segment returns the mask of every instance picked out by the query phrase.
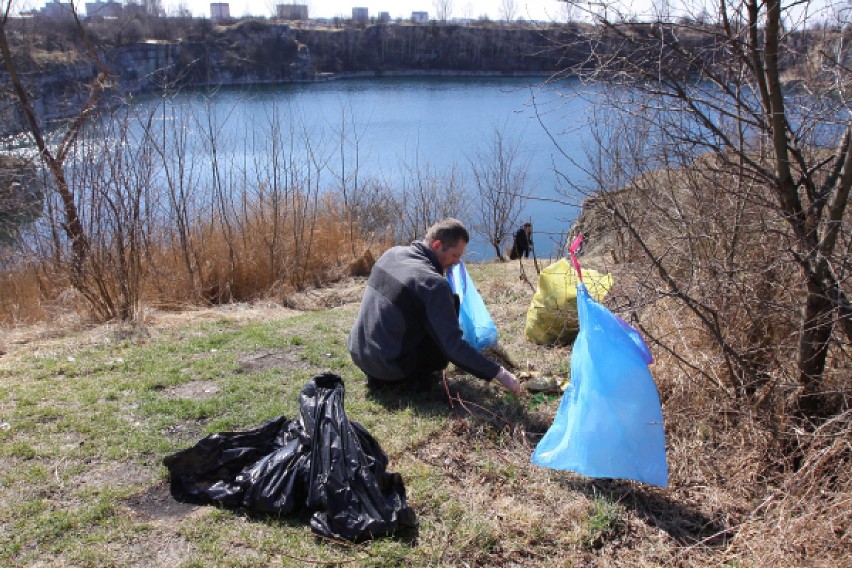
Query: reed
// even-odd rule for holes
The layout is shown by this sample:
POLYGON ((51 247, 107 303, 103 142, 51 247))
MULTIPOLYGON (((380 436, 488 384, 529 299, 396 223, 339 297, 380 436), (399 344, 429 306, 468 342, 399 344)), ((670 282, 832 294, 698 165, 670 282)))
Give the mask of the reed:
MULTIPOLYGON (((347 266, 367 249, 375 255, 387 242, 374 242, 369 235, 350 237, 349 221, 334 200, 329 198, 318 207, 311 225, 299 228, 288 222, 281 226, 285 236, 272 248, 269 237, 274 231, 267 211, 255 209, 245 222, 233 228, 231 236, 234 262, 230 262, 228 240, 221 230, 222 224, 215 220, 194 223, 193 228, 193 272, 185 270, 182 247, 164 227, 149 232, 146 238, 145 253, 141 258, 140 298, 144 305, 173 310, 196 306, 249 301, 268 298, 286 302, 288 295, 311 287, 320 287, 336 281, 347 273, 347 266)), ((0 273, 0 324, 7 326, 42 321, 56 317, 59 309, 86 310, 81 298, 74 303, 67 300, 76 296, 68 281, 49 258, 34 258, 6 264, 0 273)))

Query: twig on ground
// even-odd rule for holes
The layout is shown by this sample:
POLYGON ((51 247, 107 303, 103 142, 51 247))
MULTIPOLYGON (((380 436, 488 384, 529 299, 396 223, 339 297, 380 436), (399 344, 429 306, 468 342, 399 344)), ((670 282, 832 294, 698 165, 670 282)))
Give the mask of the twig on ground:
POLYGON ((463 399, 459 395, 451 393, 446 378, 446 370, 442 374, 444 387, 446 392, 451 409, 455 412, 457 418, 462 418, 455 406, 454 402, 458 403, 460 407, 473 416, 478 414, 478 412, 470 408, 469 405, 474 407, 483 413, 489 415, 495 422, 502 423, 502 425, 507 427, 512 425, 508 421, 498 416, 490 410, 480 405, 463 399))

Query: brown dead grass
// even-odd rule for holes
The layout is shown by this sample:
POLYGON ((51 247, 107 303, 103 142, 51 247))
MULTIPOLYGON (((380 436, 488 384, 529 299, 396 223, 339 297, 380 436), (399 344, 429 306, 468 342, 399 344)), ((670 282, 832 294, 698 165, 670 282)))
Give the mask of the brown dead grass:
MULTIPOLYGON (((586 252, 617 261, 606 268, 614 273, 616 285, 607 302, 624 316, 633 316, 670 350, 651 344, 657 362, 652 369, 664 408, 672 495, 678 503, 691 504, 719 529, 685 548, 677 557, 677 563, 687 562, 694 550, 705 549, 714 563, 727 562, 759 566, 847 566, 852 547, 850 538, 852 487, 852 421, 848 407, 850 381, 848 340, 838 333, 829 354, 824 390, 836 393, 836 411, 826 411, 830 419, 822 425, 805 423, 788 411, 799 384, 796 374, 796 335, 802 292, 796 268, 784 254, 784 224, 769 225, 764 206, 772 200, 754 189, 746 196, 738 246, 727 251, 716 246, 726 241, 711 236, 728 234, 730 199, 744 196, 733 193, 734 184, 717 168, 713 184, 689 184, 684 179, 693 170, 655 172, 635 181, 635 187, 587 200, 580 224, 591 245, 586 252), (692 311, 666 293, 668 289, 625 228, 619 228, 602 203, 621 204, 634 215, 631 220, 680 285, 721 320, 726 340, 765 375, 765 383, 758 385, 753 396, 739 396, 724 354, 692 311), (737 257, 735 277, 726 279, 718 259, 737 257), (674 211, 682 212, 682 219, 675 219, 674 211), (696 245, 687 252, 684 243, 696 245)), ((848 250, 848 238, 837 250, 848 250)))
MULTIPOLYGON (((637 540, 612 538, 620 544, 609 553, 597 551, 594 556, 574 556, 581 564, 608 565, 612 564, 643 565, 652 557, 657 565, 705 566, 728 562, 759 566, 778 565, 845 566, 852 551, 852 516, 848 515, 852 501, 852 413, 845 411, 814 431, 787 423, 781 431, 770 406, 752 407, 729 396, 724 388, 723 368, 716 369, 721 388, 681 366, 672 354, 653 348, 656 360, 651 369, 660 390, 666 424, 670 487, 659 493, 619 482, 590 483, 626 506, 625 530, 637 540)), ((688 327, 689 317, 663 302, 641 312, 642 323, 663 335, 678 334, 684 347, 700 354, 706 339, 699 330, 688 327)), ((519 318, 528 303, 512 301, 509 290, 521 298, 525 293, 508 277, 485 283, 477 282, 501 331, 519 318)), ((641 278, 630 264, 613 264, 605 247, 580 261, 586 266, 613 273, 621 291, 616 290, 611 299, 617 301, 632 279, 641 278)), ((551 372, 555 366, 554 353, 510 338, 508 351, 524 353, 551 372)), ((707 355, 704 371, 719 363, 713 353, 707 355)), ((534 443, 520 448, 519 457, 534 447, 534 443)), ((588 497, 591 492, 587 485, 579 491, 588 497)), ((569 349, 556 356, 570 358, 569 349)), ((621 312, 628 320, 630 312, 621 312)))
MULTIPOLYGON (((139 259, 139 280, 118 281, 119 266, 115 264, 116 251, 99 244, 90 250, 89 259, 99 258, 86 266, 101 279, 97 295, 99 303, 120 306, 126 295, 121 290, 131 290, 141 305, 132 308, 160 312, 185 312, 213 305, 269 301, 301 310, 312 310, 359 300, 359 293, 338 283, 353 274, 368 274, 376 252, 385 247, 381 240, 362 235, 339 203, 329 196, 316 206, 314 217, 293 219, 292 212, 277 221, 262 204, 243 212, 242 218, 224 223, 217 219, 198 221, 187 232, 187 246, 182 248, 171 226, 152 229, 144 237, 146 247, 139 259)), ((70 314, 87 321, 106 317, 69 285, 70 268, 44 252, 14 250, 0 265, 0 325, 10 326, 27 325, 54 318, 58 314, 70 314)))

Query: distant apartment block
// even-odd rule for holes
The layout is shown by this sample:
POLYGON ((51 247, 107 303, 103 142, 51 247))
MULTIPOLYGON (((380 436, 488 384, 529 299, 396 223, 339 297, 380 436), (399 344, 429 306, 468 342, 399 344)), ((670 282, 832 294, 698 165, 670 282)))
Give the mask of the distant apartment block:
POLYGON ((45 17, 53 19, 63 19, 72 17, 73 9, 73 4, 70 2, 64 3, 59 0, 55 0, 52 2, 48 3, 40 10, 40 14, 45 17))
POLYGON ((428 12, 422 11, 413 11, 411 15, 411 21, 415 23, 426 23, 429 21, 428 12))
POLYGON ((97 0, 94 2, 88 2, 85 4, 86 12, 86 16, 90 18, 116 18, 122 15, 123 7, 121 3, 110 0, 107 1, 97 0))
POLYGON ((276 15, 278 19, 289 20, 308 20, 308 5, 292 4, 278 4, 276 7, 276 15))
POLYGON ((364 7, 352 7, 352 21, 359 23, 364 23, 368 22, 369 18, 369 13, 368 8, 364 7))
POLYGON ((385 11, 383 11, 378 13, 378 21, 382 23, 388 23, 390 20, 389 12, 385 11))
POLYGON ((229 3, 211 3, 210 8, 211 20, 216 21, 230 20, 230 12, 229 3))

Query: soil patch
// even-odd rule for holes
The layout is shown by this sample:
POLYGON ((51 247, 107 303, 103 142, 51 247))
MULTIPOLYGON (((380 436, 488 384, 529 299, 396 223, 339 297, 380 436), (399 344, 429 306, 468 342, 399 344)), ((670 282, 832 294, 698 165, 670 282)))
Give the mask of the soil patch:
POLYGON ((201 509, 202 506, 178 502, 174 499, 170 492, 168 482, 160 482, 125 500, 125 504, 133 516, 143 521, 165 522, 170 523, 184 518, 201 509))
POLYGON ((222 389, 212 381, 208 380, 199 380, 163 389, 163 394, 167 397, 192 399, 196 400, 210 398, 219 392, 222 389))
POLYGON ((309 366, 303 361, 299 353, 290 350, 272 349, 262 349, 251 353, 244 355, 237 359, 239 366, 239 372, 246 373, 250 373, 261 372, 273 368, 288 370, 289 369, 305 369, 309 366))
POLYGON ((206 308, 191 308, 184 310, 171 312, 160 310, 147 310, 146 315, 146 324, 158 330, 167 330, 183 327, 189 324, 197 324, 207 322, 224 320, 239 324, 274 320, 292 317, 301 313, 278 304, 265 302, 250 303, 236 303, 206 308))
MULTIPOLYGON (((111 463, 103 463, 91 464, 89 469, 73 476, 66 484, 77 489, 95 486, 130 486, 145 483, 154 475, 150 469, 142 465, 124 462, 120 463, 113 462, 111 463)), ((56 466, 57 471, 60 466, 56 466)))
POLYGON ((160 533, 154 532, 149 539, 124 545, 124 555, 126 559, 126 566, 130 567, 149 568, 153 566, 179 566, 184 564, 185 559, 195 554, 196 547, 182 537, 173 534, 167 530, 160 533))

